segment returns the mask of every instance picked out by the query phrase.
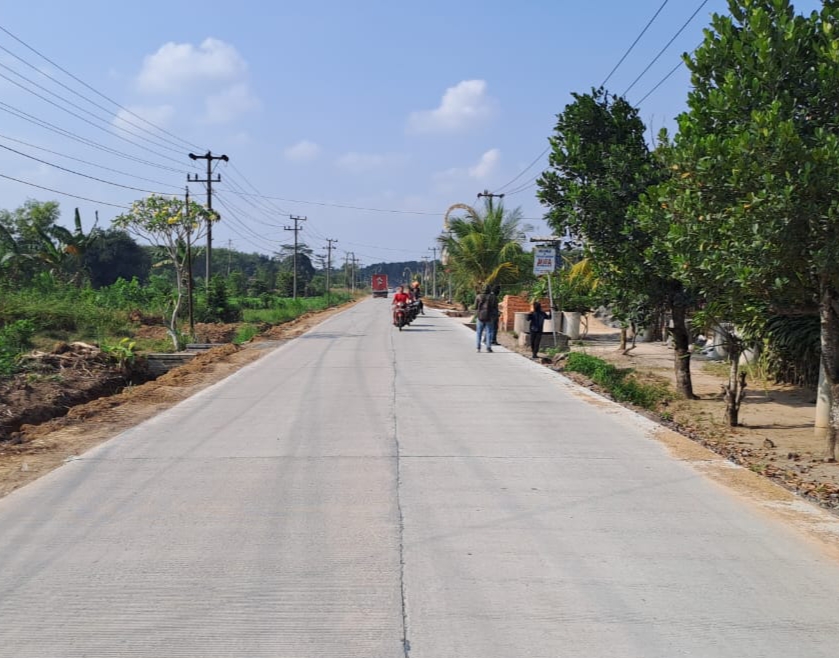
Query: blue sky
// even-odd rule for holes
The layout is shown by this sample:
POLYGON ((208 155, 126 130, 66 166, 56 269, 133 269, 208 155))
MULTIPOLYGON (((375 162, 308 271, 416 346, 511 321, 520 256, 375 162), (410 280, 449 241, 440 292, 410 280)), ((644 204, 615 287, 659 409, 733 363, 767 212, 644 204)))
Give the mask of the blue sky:
MULTIPOLYGON (((149 0, 141 2, 31 0, 4 4, 0 26, 90 86, 83 86, 3 31, 0 35, 0 126, 0 174, 96 201, 80 201, 0 177, 0 208, 13 209, 29 198, 60 201, 65 220, 78 205, 87 229, 97 209, 103 227, 120 209, 145 193, 94 181, 28 158, 21 153, 120 185, 168 193, 182 192, 188 172, 204 174, 204 163, 192 164, 188 151, 229 155, 230 163, 216 166, 222 178, 214 205, 223 215, 214 233, 215 245, 269 254, 290 241, 288 213, 307 216, 301 239, 321 253, 326 238, 337 239, 338 257, 351 250, 363 264, 428 257, 449 205, 474 202, 479 190, 506 191, 505 205, 520 207, 537 235, 547 233, 532 182, 546 158, 508 185, 545 147, 557 113, 578 93, 600 84, 660 7, 660 14, 606 86, 622 94, 702 4, 698 14, 627 94, 637 104, 700 40, 713 12, 726 12, 726 0, 522 0, 518 3, 426 0, 420 3, 327 0, 306 2, 149 0), (82 143, 8 112, 8 107, 88 141, 82 143), (162 133, 111 103, 96 91, 168 132, 162 133), (20 87, 28 88, 88 120, 77 118, 20 87), (75 109, 50 91, 80 106, 75 109)), ((639 105, 646 124, 673 129, 690 84, 683 66, 639 105)), ((818 1, 796 2, 798 11, 811 11, 818 1)), ((203 185, 191 184, 191 194, 204 201, 203 185)))

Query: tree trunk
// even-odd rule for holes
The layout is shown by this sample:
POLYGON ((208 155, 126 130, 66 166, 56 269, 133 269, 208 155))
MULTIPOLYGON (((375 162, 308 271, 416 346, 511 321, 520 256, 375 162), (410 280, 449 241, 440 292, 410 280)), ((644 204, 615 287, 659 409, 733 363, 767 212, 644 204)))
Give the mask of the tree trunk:
POLYGON ((836 460, 837 439, 839 439, 839 293, 828 281, 823 281, 821 287, 821 302, 820 306, 822 363, 830 394, 830 408, 827 434, 826 457, 832 461, 836 460))
POLYGON ((622 324, 620 332, 620 341, 619 350, 625 353, 627 346, 627 327, 622 324))
POLYGON ((180 351, 183 347, 180 333, 178 329, 178 319, 183 299, 183 281, 180 272, 176 271, 177 287, 177 293, 172 312, 168 332, 173 341, 175 351, 180 351))
POLYGON ((739 372, 739 363, 742 346, 737 338, 727 334, 727 346, 730 362, 729 381, 723 388, 726 405, 725 416, 727 423, 732 427, 739 426, 739 412, 742 400, 745 396, 746 382, 746 371, 739 372))
POLYGON ((686 323, 686 309, 682 306, 673 304, 671 308, 673 326, 670 330, 673 338, 674 348, 674 365, 677 391, 687 399, 699 399, 693 392, 690 369, 690 337, 686 323))

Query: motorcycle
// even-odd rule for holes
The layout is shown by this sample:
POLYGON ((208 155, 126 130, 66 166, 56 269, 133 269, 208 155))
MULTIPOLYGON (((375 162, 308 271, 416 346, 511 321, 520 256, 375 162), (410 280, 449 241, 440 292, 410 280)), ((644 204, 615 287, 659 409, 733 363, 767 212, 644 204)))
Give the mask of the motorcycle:
POLYGON ((408 323, 408 313, 406 305, 403 301, 394 306, 393 313, 393 325, 397 327, 401 331, 408 323))

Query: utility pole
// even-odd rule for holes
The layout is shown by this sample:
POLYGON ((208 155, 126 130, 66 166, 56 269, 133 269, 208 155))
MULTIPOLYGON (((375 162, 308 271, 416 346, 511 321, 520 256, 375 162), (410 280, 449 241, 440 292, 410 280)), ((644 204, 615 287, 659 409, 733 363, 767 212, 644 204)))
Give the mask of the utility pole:
POLYGON ((345 282, 347 289, 348 294, 351 288, 350 289, 349 266, 349 262, 350 252, 345 252, 344 261, 344 266, 345 282))
POLYGON ((187 283, 188 305, 188 316, 190 331, 190 336, 193 341, 195 340, 194 316, 193 289, 192 255, 191 248, 191 231, 189 187, 185 185, 185 205, 184 210, 187 227, 187 283))
POLYGON ((352 292, 353 296, 355 295, 356 283, 358 260, 353 251, 352 254, 352 292))
POLYGON ((477 198, 485 197, 490 199, 495 198, 504 198, 505 194, 503 193, 498 194, 492 193, 485 189, 484 191, 477 194, 477 198))
MULTIPOLYGON (((212 214, 212 182, 221 182, 220 174, 214 179, 212 173, 213 166, 212 164, 214 160, 221 160, 226 162, 230 161, 227 155, 215 156, 214 157, 209 149, 205 155, 188 154, 190 159, 194 160, 203 159, 207 160, 207 175, 206 179, 199 179, 197 174, 192 175, 188 174, 187 179, 188 182, 200 182, 206 184, 207 194, 207 208, 212 214)), ((209 291, 209 285, 211 276, 212 252, 212 220, 209 220, 207 227, 206 273, 205 282, 207 291, 209 291)))
POLYGON ((433 252, 432 271, 432 296, 436 298, 437 296, 436 270, 437 256, 437 247, 430 247, 429 250, 433 252))
POLYGON ((332 257, 333 243, 337 243, 337 239, 331 239, 327 238, 327 257, 326 280, 326 296, 327 308, 330 304, 330 282, 332 257))
POLYGON ((298 271, 297 264, 298 242, 298 232, 303 229, 298 227, 298 223, 302 221, 306 221, 307 217, 289 215, 289 219, 294 222, 294 227, 285 226, 283 230, 290 231, 294 231, 293 271, 293 299, 297 299, 298 271))
POLYGON ((229 277, 231 272, 232 250, 232 240, 228 239, 228 259, 227 276, 229 277))

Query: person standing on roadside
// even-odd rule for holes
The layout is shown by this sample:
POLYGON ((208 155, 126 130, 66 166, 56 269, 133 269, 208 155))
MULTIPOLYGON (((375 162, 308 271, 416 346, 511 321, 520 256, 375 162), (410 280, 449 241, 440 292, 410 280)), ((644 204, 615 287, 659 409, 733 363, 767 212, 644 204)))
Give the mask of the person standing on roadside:
POLYGON ((532 304, 532 311, 526 316, 529 323, 529 328, 532 356, 533 359, 537 359, 538 353, 542 338, 544 321, 553 317, 550 311, 543 311, 540 302, 537 301, 532 304))
POLYGON ((501 285, 495 285, 492 291, 496 301, 496 309, 493 327, 492 341, 491 345, 501 345, 497 340, 500 320, 500 301, 501 285))
POLYGON ((476 343, 477 351, 480 352, 482 340, 485 341, 487 352, 492 352, 494 322, 498 312, 498 303, 491 286, 487 285, 483 293, 479 294, 476 300, 476 343))

